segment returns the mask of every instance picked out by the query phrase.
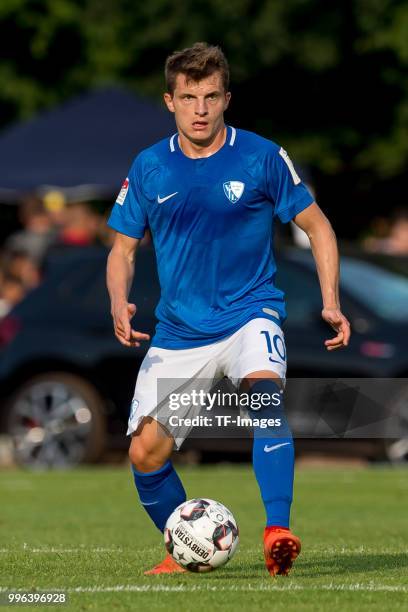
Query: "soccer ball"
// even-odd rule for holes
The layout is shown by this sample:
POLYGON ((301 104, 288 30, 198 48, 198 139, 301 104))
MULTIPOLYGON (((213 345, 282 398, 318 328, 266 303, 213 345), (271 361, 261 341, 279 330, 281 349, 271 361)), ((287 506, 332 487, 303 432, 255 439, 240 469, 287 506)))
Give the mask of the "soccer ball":
POLYGON ((178 564, 193 572, 208 572, 227 563, 233 556, 238 546, 239 540, 239 533, 237 524, 232 514, 225 506, 218 502, 210 499, 198 498, 184 502, 175 509, 168 519, 164 531, 164 540, 166 548, 178 564))

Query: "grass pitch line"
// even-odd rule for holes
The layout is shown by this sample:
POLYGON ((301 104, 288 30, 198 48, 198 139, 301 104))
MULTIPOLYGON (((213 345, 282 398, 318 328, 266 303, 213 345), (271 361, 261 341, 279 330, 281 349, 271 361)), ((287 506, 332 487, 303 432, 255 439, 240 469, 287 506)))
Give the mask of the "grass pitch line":
MULTIPOLYGON (((122 553, 125 551, 121 548, 97 547, 85 548, 87 547, 71 548, 43 547, 31 547, 24 545, 21 549, 4 548, 0 548, 0 554, 15 554, 25 552, 40 554, 66 554, 89 553, 122 553)), ((337 549, 333 548, 327 549, 308 549, 302 554, 325 555, 360 554, 382 553, 396 554, 408 554, 408 549, 382 548, 382 549, 362 547, 354 548, 342 548, 337 549)), ((152 548, 136 549, 132 551, 132 556, 145 555, 151 553, 152 548)), ((261 547, 245 550, 245 554, 250 555, 260 555, 262 552, 261 547)), ((158 552, 162 548, 157 546, 158 552)), ((237 555, 241 555, 239 549, 237 555)))
MULTIPOLYGON (((123 549, 115 548, 106 548, 102 547, 88 548, 56 548, 52 547, 46 548, 32 548, 25 545, 20 549, 8 549, 4 548, 0 549, 0 553, 4 553, 5 554, 9 553, 14 554, 24 552, 31 553, 58 554, 81 553, 123 553, 123 549)), ((139 551, 141 555, 151 552, 151 549, 147 549, 144 551, 139 551)))
MULTIPOLYGON (((334 555, 357 554, 378 554, 383 553, 399 555, 402 554, 408 554, 408 549, 398 548, 371 548, 367 547, 349 548, 342 547, 338 549, 333 548, 323 549, 313 549, 307 548, 302 554, 302 561, 305 555, 334 555)), ((245 554, 261 554, 262 550, 261 547, 254 549, 245 549, 245 554)), ((237 554, 238 555, 240 551, 238 549, 237 554)))
POLYGON ((122 585, 115 587, 78 587, 66 590, 70 592, 134 592, 194 592, 198 591, 205 592, 240 592, 279 591, 305 591, 309 590, 314 591, 377 591, 408 592, 408 587, 387 585, 361 584, 348 585, 346 584, 331 584, 316 586, 305 586, 292 583, 286 585, 228 585, 230 586, 209 585, 122 585))
MULTIPOLYGON (((157 584, 153 585, 131 585, 97 586, 85 586, 61 588, 49 587, 45 589, 38 589, 39 593, 44 590, 48 591, 76 593, 149 592, 180 592, 184 593, 203 592, 257 592, 280 591, 325 591, 348 592, 395 592, 408 593, 408 586, 376 584, 372 582, 364 584, 365 583, 346 584, 342 583, 338 584, 332 583, 320 585, 302 585, 291 582, 284 585, 273 584, 269 585, 262 584, 234 585, 225 586, 208 584, 202 585, 188 585, 184 584, 176 585, 157 584)), ((0 593, 23 591, 27 589, 7 587, 0 587, 0 593)))
POLYGON ((365 591, 408 592, 408 587, 389 585, 376 585, 372 583, 366 584, 335 584, 331 583, 326 585, 313 586, 299 585, 294 583, 290 583, 286 585, 231 585, 227 586, 209 585, 122 585, 115 587, 75 587, 67 590, 71 592, 119 592, 123 591, 138 592, 193 592, 197 591, 208 592, 220 591, 227 592, 239 592, 280 591, 365 591))

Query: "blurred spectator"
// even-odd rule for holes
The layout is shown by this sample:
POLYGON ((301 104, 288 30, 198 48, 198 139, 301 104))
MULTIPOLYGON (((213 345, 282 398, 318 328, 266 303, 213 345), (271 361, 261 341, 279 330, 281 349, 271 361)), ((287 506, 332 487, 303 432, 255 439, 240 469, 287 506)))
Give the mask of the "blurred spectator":
POLYGON ((86 203, 78 202, 70 204, 66 207, 65 218, 64 223, 58 237, 57 246, 89 246, 97 242, 97 237, 102 218, 86 203))
POLYGON ((397 255, 408 255, 408 211, 405 211, 405 213, 398 216, 395 220, 391 228, 390 235, 388 241, 388 248, 390 253, 397 255))
POLYGON ((9 273, 5 273, 1 275, 0 282, 0 318, 6 316, 11 309, 22 300, 26 292, 21 279, 9 273))
POLYGON ((38 263, 34 260, 25 252, 15 252, 5 260, 5 269, 6 273, 11 275, 20 281, 26 291, 33 289, 40 283, 40 269, 38 263))
POLYGON ((32 197, 24 201, 20 209, 19 214, 23 229, 11 235, 7 240, 2 250, 0 265, 0 318, 6 315, 10 309, 24 298, 27 292, 37 287, 41 279, 41 271, 46 257, 49 252, 70 247, 86 247, 99 243, 109 243, 113 237, 109 234, 105 236, 99 235, 106 223, 94 210, 90 204, 79 202, 66 205, 65 198, 60 192, 54 191, 47 194, 44 198, 44 202, 36 198, 32 197))
POLYGON ((6 254, 1 262, 0 271, 0 318, 4 317, 9 311, 25 297, 26 293, 37 286, 40 281, 40 270, 37 262, 24 252, 15 252, 6 254))
POLYGON ((408 210, 403 209, 396 211, 390 225, 386 219, 375 219, 372 225, 372 231, 374 235, 369 236, 364 240, 363 245, 368 251, 372 252, 403 256, 408 254, 408 210))
POLYGON ((52 221, 42 201, 34 197, 30 197, 23 202, 19 211, 19 218, 24 228, 12 234, 5 243, 4 248, 6 255, 11 255, 16 252, 25 254, 38 264, 40 264, 48 248, 55 240, 56 233, 53 227, 52 221))
POLYGON ((59 191, 54 190, 48 192, 43 198, 44 206, 47 211, 51 221, 52 225, 56 228, 62 227, 66 221, 67 211, 66 205, 66 201, 65 197, 63 193, 59 191))

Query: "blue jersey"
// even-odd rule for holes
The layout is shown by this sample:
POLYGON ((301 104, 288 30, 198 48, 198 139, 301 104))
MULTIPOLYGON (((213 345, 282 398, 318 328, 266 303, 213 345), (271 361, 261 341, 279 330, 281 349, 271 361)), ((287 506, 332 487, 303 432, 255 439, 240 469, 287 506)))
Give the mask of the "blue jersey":
POLYGON ((136 158, 111 213, 108 223, 116 231, 135 238, 142 238, 146 228, 150 228, 155 248, 161 292, 161 298, 155 312, 158 322, 152 346, 170 349, 198 347, 218 341, 230 335, 253 318, 276 316, 280 323, 286 318, 283 292, 274 286, 276 268, 272 248, 273 226, 275 217, 286 223, 313 202, 313 197, 297 175, 286 152, 276 144, 253 133, 228 127, 225 144, 210 157, 195 159, 187 157, 180 148, 176 134, 141 152, 136 158))

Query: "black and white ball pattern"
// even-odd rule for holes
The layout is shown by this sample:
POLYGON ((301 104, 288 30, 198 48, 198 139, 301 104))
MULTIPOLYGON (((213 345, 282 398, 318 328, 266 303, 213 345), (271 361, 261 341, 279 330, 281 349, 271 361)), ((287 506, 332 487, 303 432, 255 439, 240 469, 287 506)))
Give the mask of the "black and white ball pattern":
POLYGON ((239 531, 234 516, 222 503, 206 498, 198 498, 189 500, 179 505, 168 518, 164 531, 164 541, 167 550, 180 565, 193 572, 201 572, 210 571, 227 563, 233 556, 238 546, 239 540, 239 531))

